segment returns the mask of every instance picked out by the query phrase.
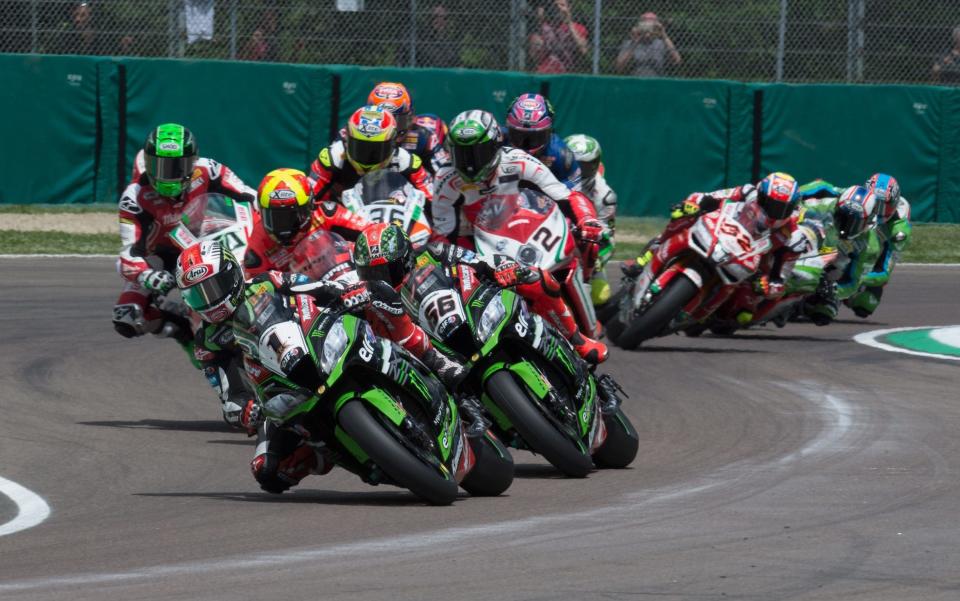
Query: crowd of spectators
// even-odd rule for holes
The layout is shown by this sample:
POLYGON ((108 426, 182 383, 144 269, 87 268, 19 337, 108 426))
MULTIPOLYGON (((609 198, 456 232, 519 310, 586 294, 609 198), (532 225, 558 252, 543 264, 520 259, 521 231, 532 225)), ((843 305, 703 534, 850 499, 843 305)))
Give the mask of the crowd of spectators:
MULTIPOLYGON (((107 0, 64 1, 45 5, 57 7, 56 12, 42 15, 38 28, 37 14, 29 14, 31 5, 23 0, 0 0, 0 13, 17 22, 34 22, 34 30, 12 28, 0 43, 0 51, 93 55, 165 55, 179 44, 180 56, 205 56, 203 52, 192 52, 207 45, 227 46, 223 27, 227 16, 220 14, 215 22, 215 0, 177 0, 182 37, 172 42, 164 38, 157 53, 144 51, 144 33, 129 25, 122 27, 115 22, 117 15, 102 15, 107 0)), ((594 33, 585 23, 593 24, 593 15, 576 15, 571 0, 529 0, 525 25, 526 43, 520 57, 528 70, 546 74, 591 72, 593 64, 594 33)), ((640 14, 618 45, 615 28, 601 39, 600 71, 636 77, 667 77, 688 71, 691 67, 678 68, 685 62, 677 45, 668 32, 668 24, 677 25, 669 19, 665 21, 652 11, 640 14)), ((486 65, 471 59, 471 44, 494 46, 489 39, 470 39, 463 7, 452 0, 434 0, 433 4, 423 3, 415 34, 415 62, 416 66, 450 68, 486 65)), ((228 42, 238 60, 310 62, 307 42, 294 32, 285 31, 276 0, 266 0, 244 8, 242 30, 228 42), (285 41, 281 51, 281 36, 285 41)), ((952 47, 935 61, 930 71, 930 82, 946 85, 960 85, 960 25, 952 29, 952 47)), ((393 34, 397 42, 395 65, 408 65, 412 56, 408 51, 401 21, 393 34)), ((610 23, 628 23, 622 14, 610 23)), ((363 12, 364 2, 358 2, 354 11, 363 12)), ((153 35, 168 36, 167 30, 153 35)))

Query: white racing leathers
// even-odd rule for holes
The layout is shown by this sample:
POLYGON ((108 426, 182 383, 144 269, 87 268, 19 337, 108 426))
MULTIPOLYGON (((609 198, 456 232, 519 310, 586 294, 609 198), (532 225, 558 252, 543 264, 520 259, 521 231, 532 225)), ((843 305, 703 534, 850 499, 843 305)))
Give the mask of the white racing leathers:
POLYGON ((520 189, 531 189, 553 199, 576 225, 587 219, 596 219, 596 211, 591 201, 581 193, 572 191, 559 181, 543 163, 523 150, 505 146, 499 152, 499 163, 496 168, 485 180, 478 182, 468 182, 452 167, 443 168, 437 175, 432 213, 435 236, 454 242, 473 236, 473 224, 483 205, 483 200, 492 195, 507 195, 519 193, 520 189))

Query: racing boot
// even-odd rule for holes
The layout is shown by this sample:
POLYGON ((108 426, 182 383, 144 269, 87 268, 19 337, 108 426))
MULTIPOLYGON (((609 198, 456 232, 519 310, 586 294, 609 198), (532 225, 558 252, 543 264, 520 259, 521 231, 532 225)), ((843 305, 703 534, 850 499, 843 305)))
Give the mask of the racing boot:
POLYGON ((652 260, 653 256, 652 250, 648 250, 634 260, 626 260, 621 263, 621 271, 625 277, 634 278, 639 277, 643 271, 644 267, 652 260))
POLYGON ((457 405, 465 425, 465 433, 468 438, 478 438, 482 437, 491 424, 484 416, 483 409, 476 397, 469 395, 464 395, 457 398, 457 405))
POLYGON ((608 374, 602 374, 596 379, 599 386, 601 412, 605 415, 615 414, 623 402, 619 395, 629 398, 629 396, 614 378, 608 374))

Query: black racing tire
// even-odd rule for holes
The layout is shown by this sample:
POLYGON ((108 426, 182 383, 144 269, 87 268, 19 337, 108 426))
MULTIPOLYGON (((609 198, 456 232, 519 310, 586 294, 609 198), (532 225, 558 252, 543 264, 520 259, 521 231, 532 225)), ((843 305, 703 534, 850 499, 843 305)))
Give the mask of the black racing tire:
POLYGON ((711 333, 715 336, 723 337, 727 337, 731 336, 738 330, 738 326, 729 324, 728 322, 723 324, 718 324, 710 327, 709 329, 711 333))
POLYGON ((604 422, 607 432, 607 437, 602 446, 594 452, 593 457, 594 462, 598 467, 622 469, 630 465, 637 456, 639 445, 639 436, 633 425, 620 408, 616 412, 608 415, 603 415, 604 422))
POLYGON ((616 340, 616 344, 622 348, 632 350, 638 346, 644 341, 658 336, 663 330, 682 310, 686 304, 695 297, 699 289, 697 285, 688 277, 681 273, 676 275, 643 313, 630 322, 616 340))
POLYGON ((456 499, 458 492, 458 484, 452 477, 446 478, 433 467, 425 463, 415 456, 376 420, 362 400, 354 399, 346 403, 339 412, 338 417, 339 424, 371 459, 395 482, 407 488, 417 496, 434 505, 449 505, 456 499))
POLYGON ((476 463, 459 485, 473 496, 498 496, 508 489, 512 483, 514 476, 514 464, 512 456, 499 439, 488 430, 482 437, 465 439, 474 453, 476 463))
POLYGON ((487 381, 487 392, 493 401, 508 418, 522 438, 531 449, 540 454, 561 471, 568 476, 581 478, 586 477, 593 467, 591 456, 580 450, 577 445, 553 425, 531 401, 526 390, 518 384, 512 373, 506 370, 500 370, 490 376, 487 381))

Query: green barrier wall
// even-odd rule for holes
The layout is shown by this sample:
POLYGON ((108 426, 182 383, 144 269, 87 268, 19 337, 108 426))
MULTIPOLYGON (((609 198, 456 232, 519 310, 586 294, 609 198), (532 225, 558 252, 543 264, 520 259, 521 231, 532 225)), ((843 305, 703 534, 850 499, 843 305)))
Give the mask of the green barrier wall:
POLYGON ((126 72, 126 133, 125 154, 130 162, 151 129, 161 122, 177 122, 187 124, 197 137, 201 155, 214 158, 232 168, 248 183, 255 187, 264 173, 275 166, 304 166, 315 152, 313 146, 329 138, 330 72, 318 67, 206 61, 178 61, 139 59, 123 59, 118 63, 126 72))
POLYGON ((941 89, 930 87, 817 85, 763 85, 763 112, 761 172, 781 170, 789 172, 803 183, 819 176, 838 185, 862 184, 873 172, 888 172, 897 177, 905 197, 911 201, 914 214, 918 220, 934 220, 939 175, 942 125, 947 94, 941 89))
POLYGON ((196 132, 202 153, 230 166, 253 187, 269 169, 281 166, 306 168, 378 80, 402 81, 411 89, 417 112, 433 112, 448 120, 465 108, 484 108, 502 119, 512 98, 526 91, 547 91, 558 112, 557 130, 563 135, 579 132, 593 134, 603 145, 609 180, 619 194, 623 215, 660 215, 690 192, 736 185, 773 170, 789 171, 803 181, 820 176, 839 184, 858 183, 875 171, 887 171, 898 177, 919 221, 960 221, 960 90, 925 86, 759 85, 720 81, 658 80, 610 77, 555 76, 459 70, 378 68, 85 57, 0 55, 0 71, 5 75, 0 108, 8 117, 3 124, 4 141, 13 149, 0 164, 0 203, 72 203, 113 201, 128 178, 133 157, 150 128, 163 121, 182 121, 196 132))
POLYGON ((42 203, 73 203, 88 202, 97 197, 95 175, 98 171, 97 107, 98 87, 97 61, 88 58, 0 55, 0 72, 3 82, 0 86, 0 113, 3 117, 0 133, 5 149, 0 160, 0 203, 13 204, 42 203))

